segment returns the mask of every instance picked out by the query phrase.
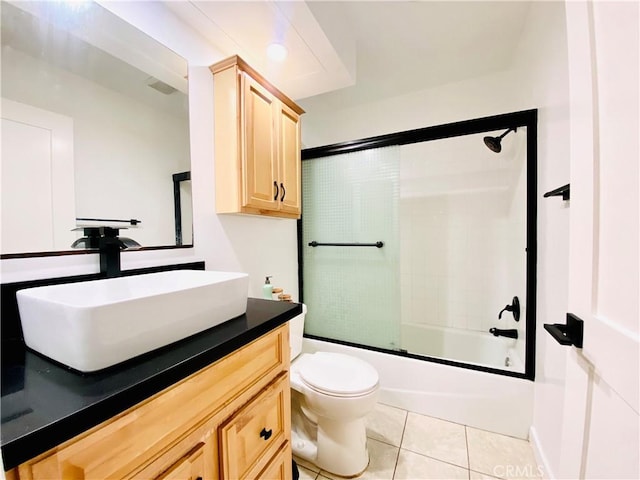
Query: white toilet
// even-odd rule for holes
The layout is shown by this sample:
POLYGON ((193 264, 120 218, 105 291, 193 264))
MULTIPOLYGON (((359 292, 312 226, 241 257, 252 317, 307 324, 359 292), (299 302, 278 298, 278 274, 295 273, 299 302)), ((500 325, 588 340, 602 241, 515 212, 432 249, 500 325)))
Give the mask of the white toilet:
POLYGON ((345 477, 358 476, 368 467, 369 459, 366 442, 366 429, 364 418, 374 407, 377 400, 379 385, 378 372, 367 362, 345 354, 322 352, 301 354, 306 306, 303 305, 303 313, 290 321, 292 412, 292 448, 295 455, 330 473, 345 477))

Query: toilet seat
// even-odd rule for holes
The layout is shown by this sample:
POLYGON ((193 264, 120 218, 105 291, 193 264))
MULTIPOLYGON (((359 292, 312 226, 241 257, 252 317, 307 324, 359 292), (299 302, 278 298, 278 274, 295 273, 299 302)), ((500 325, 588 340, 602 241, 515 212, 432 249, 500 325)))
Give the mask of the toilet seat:
POLYGON ((371 365, 357 358, 343 354, 324 352, 318 352, 310 356, 299 368, 299 375, 302 381, 310 388, 320 393, 336 397, 355 397, 365 395, 377 389, 379 378, 378 373, 371 365))

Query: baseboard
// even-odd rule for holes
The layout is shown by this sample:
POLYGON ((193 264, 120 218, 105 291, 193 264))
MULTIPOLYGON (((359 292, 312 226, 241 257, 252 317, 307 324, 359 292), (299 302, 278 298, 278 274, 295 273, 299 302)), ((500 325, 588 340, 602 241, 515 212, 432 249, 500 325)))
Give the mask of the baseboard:
POLYGON ((555 480, 556 476, 555 475, 550 467, 548 460, 541 445, 535 428, 532 425, 529 430, 529 440, 534 452, 534 454, 536 461, 543 469, 543 478, 549 480, 555 480))

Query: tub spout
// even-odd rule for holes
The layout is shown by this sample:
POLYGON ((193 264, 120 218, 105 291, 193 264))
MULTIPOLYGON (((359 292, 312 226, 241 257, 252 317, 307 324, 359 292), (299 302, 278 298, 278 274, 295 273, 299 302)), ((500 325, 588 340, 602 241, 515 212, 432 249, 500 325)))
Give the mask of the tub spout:
POLYGON ((505 337, 517 339, 518 337, 518 333, 517 329, 500 329, 493 327, 491 328, 490 328, 489 332, 495 336, 503 336, 505 337))

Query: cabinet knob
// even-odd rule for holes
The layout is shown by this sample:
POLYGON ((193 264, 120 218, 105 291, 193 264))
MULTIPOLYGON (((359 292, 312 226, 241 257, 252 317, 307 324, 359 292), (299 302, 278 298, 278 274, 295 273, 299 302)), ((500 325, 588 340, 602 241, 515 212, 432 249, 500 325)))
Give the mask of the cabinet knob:
POLYGON ((280 183, 280 187, 282 191, 282 194, 280 200, 281 202, 284 201, 285 195, 286 195, 286 191, 284 186, 283 183, 280 183))
POLYGON ((278 199, 279 194, 279 190, 278 186, 277 181, 274 181, 273 183, 275 188, 274 201, 277 201, 278 199))
POLYGON ((264 438, 265 441, 269 439, 272 435, 272 429, 267 430, 264 427, 260 433, 260 437, 264 438))

